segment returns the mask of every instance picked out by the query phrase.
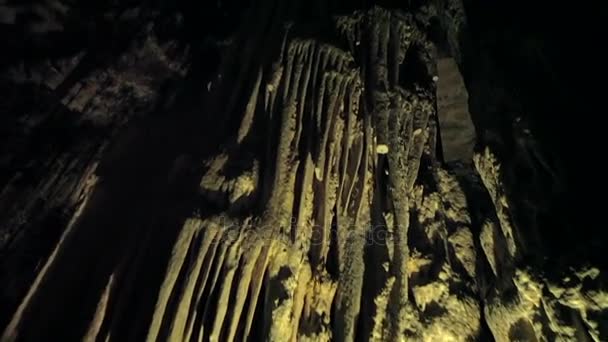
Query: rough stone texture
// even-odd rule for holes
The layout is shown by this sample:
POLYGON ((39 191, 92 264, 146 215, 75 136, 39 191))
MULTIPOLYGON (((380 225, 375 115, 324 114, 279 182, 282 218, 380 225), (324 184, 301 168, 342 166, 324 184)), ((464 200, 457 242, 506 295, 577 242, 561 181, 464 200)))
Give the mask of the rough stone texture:
MULTIPOLYGON (((186 7, 162 7, 103 8, 104 18, 82 12, 103 23, 89 29, 117 44, 77 48, 59 58, 20 60, 37 42, 5 58, 10 65, 2 70, 2 89, 8 95, 2 103, 0 218, 0 325, 2 341, 76 340, 97 341, 145 340, 150 341, 353 341, 357 340, 398 341, 601 341, 607 339, 608 293, 602 263, 592 257, 578 264, 573 256, 582 249, 580 244, 551 261, 545 257, 561 253, 559 241, 551 238, 546 227, 564 229, 547 214, 559 215, 551 195, 562 193, 563 175, 530 117, 516 111, 498 119, 480 118, 480 103, 495 107, 485 116, 507 110, 487 94, 501 87, 481 86, 469 80, 478 50, 472 48, 465 6, 458 1, 440 1, 433 5, 412 3, 402 9, 367 8, 336 3, 269 0, 242 10, 221 2, 209 6, 219 22, 242 23, 196 37, 198 18, 186 7), (441 43, 455 57, 474 105, 470 110, 480 135, 475 152, 454 163, 450 153, 437 154, 438 140, 446 143, 441 118, 442 94, 463 104, 463 83, 446 75, 435 51, 441 43), (431 37, 438 22, 445 38, 442 42, 431 37), (217 57, 218 63, 203 61, 203 57, 217 57)), ((43 5, 2 7, 1 22, 29 37, 71 37, 82 22, 63 20, 61 2, 43 5), (47 24, 37 26, 14 18, 31 11, 41 14, 47 24)), ((459 120, 460 134, 471 137, 471 124, 459 120)), ((471 146, 469 139, 453 142, 471 146)))
POLYGON ((443 160, 447 162, 458 161, 458 160, 467 162, 471 160, 475 143, 475 129, 473 125, 468 107, 468 96, 465 85, 455 60, 452 58, 442 58, 437 61, 437 103, 443 160))

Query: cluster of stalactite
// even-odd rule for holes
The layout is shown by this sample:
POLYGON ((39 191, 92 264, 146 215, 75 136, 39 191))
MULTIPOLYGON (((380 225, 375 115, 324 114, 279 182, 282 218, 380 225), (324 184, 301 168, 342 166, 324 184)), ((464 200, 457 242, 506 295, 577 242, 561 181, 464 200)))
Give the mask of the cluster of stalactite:
POLYGON ((181 54, 170 57, 171 44, 163 44, 149 35, 149 30, 144 28, 137 33, 135 38, 115 60, 105 61, 107 65, 92 65, 91 54, 81 50, 54 61, 47 59, 31 64, 22 63, 3 70, 2 79, 3 102, 1 110, 2 118, 0 193, 0 280, 3 284, 0 294, 0 304, 3 308, 0 319, 4 324, 9 310, 13 310, 41 268, 65 229, 84 206, 98 179, 97 170, 100 160, 114 139, 130 120, 151 112, 157 104, 160 87, 165 80, 182 77, 187 68, 181 54), (150 69, 157 71, 154 77, 149 76, 150 69))
MULTIPOLYGON (((77 263, 78 253, 91 238, 75 238, 82 224, 76 215, 2 334, 2 341, 35 340, 55 333, 89 341, 137 340, 158 341, 236 341, 261 339, 275 341, 329 341, 380 340, 465 341, 492 337, 496 340, 601 340, 606 328, 601 322, 608 309, 608 295, 598 286, 599 269, 572 270, 560 285, 542 277, 542 271, 525 266, 526 234, 514 223, 498 160, 489 148, 477 153, 464 178, 441 164, 435 153, 438 130, 434 79, 434 49, 423 28, 411 15, 377 8, 334 18, 334 38, 324 42, 299 35, 298 25, 285 25, 265 11, 258 20, 268 22, 235 42, 216 79, 205 86, 210 93, 207 109, 215 127, 225 133, 220 145, 202 162, 203 170, 198 180, 200 209, 184 221, 170 243, 136 228, 122 248, 120 260, 99 262, 104 272, 87 271, 98 281, 91 289, 78 290, 84 304, 68 306, 72 311, 87 305, 85 318, 48 320, 50 296, 70 297, 71 293, 62 293, 61 276, 73 267, 96 267, 77 263), (167 247, 167 260, 154 266, 151 255, 167 247), (162 268, 159 276, 145 275, 153 268, 162 268), (408 65, 417 65, 420 70, 412 74, 408 65)), ((178 157, 169 178, 177 178, 193 161, 178 157)), ((71 191, 86 198, 86 191, 71 191)))

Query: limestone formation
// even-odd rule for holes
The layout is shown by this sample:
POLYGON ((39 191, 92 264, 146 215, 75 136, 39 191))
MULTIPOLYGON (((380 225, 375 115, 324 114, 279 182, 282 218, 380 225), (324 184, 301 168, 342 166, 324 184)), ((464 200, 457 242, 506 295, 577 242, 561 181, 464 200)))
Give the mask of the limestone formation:
POLYGON ((134 36, 139 37, 113 62, 76 75, 88 57, 78 53, 60 61, 59 68, 43 62, 27 81, 16 67, 5 72, 13 83, 33 82, 48 89, 39 96, 56 97, 50 108, 37 108, 13 121, 23 136, 5 139, 14 144, 36 138, 48 124, 69 127, 70 142, 51 142, 43 152, 14 149, 0 160, 15 172, 0 184, 0 250, 2 302, 0 325, 1 341, 81 340, 90 341, 366 341, 602 341, 607 339, 608 294, 605 287, 605 271, 596 265, 573 265, 556 275, 534 259, 540 230, 520 213, 525 210, 508 180, 509 160, 499 147, 480 139, 473 158, 458 165, 444 162, 436 152, 442 129, 438 111, 436 43, 429 32, 432 19, 443 23, 452 54, 462 53, 459 35, 466 30, 463 6, 454 1, 402 10, 373 7, 330 16, 322 35, 292 16, 297 6, 288 1, 263 1, 249 12, 247 23, 223 43, 219 67, 204 80, 195 77, 185 51, 160 40, 153 21, 134 36), (61 215, 46 247, 31 251, 34 261, 27 259, 28 248, 50 226, 55 210, 61 215), (195 96, 173 85, 187 81, 196 84, 195 96))

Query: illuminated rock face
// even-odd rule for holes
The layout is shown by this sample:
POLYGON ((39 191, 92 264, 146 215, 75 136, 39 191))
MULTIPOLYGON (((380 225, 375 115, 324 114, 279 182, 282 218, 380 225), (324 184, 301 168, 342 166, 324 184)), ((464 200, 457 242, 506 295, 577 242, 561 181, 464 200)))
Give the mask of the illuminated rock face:
MULTIPOLYGON (((512 167, 521 165, 559 177, 544 158, 527 126, 509 152, 485 133, 472 153, 474 132, 466 106, 466 91, 455 62, 463 63, 457 36, 466 29, 463 9, 455 2, 404 11, 376 7, 331 17, 329 37, 312 36, 303 22, 290 22, 297 6, 284 1, 267 1, 249 11, 247 24, 222 43, 221 65, 205 74, 184 50, 159 38, 167 22, 153 19, 114 60, 84 73, 80 54, 61 61, 62 68, 41 64, 28 82, 49 86, 48 99, 36 99, 47 111, 34 108, 31 115, 10 122, 22 136, 7 138, 10 143, 43 139, 65 127, 77 137, 61 145, 50 138, 49 154, 17 150, 1 161, 10 167, 0 198, 2 273, 0 321, 1 341, 79 340, 94 341, 232 341, 255 340, 290 341, 452 341, 491 340, 502 341, 605 340, 608 303, 604 272, 596 265, 573 266, 556 272, 543 264, 541 251, 546 248, 537 225, 546 197, 526 197, 514 186, 512 167), (435 47, 426 34, 435 15, 443 23, 455 60, 436 60, 435 47), (44 171, 26 175, 24 165, 44 171), (36 238, 42 235, 50 241, 41 247, 36 238), (61 211, 51 227, 50 214, 61 211)), ((11 84, 26 82, 15 68, 6 71, 11 84)), ((24 108, 17 93, 12 109, 24 108)), ((508 128, 523 126, 518 120, 508 128)))

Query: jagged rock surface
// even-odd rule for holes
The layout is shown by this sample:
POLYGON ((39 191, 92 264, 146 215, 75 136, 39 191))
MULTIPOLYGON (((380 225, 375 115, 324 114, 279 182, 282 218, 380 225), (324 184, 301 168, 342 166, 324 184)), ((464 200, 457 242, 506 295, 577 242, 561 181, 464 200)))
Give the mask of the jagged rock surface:
MULTIPOLYGON (((0 196, 2 270, 5 323, 1 341, 59 340, 236 341, 246 340, 297 341, 411 340, 440 341, 494 340, 499 341, 605 340, 608 305, 604 271, 592 265, 571 268, 561 274, 548 274, 533 257, 542 244, 535 222, 522 214, 527 203, 510 190, 509 162, 546 166, 536 148, 525 149, 523 159, 498 154, 504 146, 483 138, 471 164, 443 164, 437 155, 436 50, 427 32, 429 16, 440 16, 453 54, 464 48, 459 41, 465 21, 462 5, 450 0, 435 10, 426 8, 405 12, 377 7, 331 18, 329 39, 313 39, 303 24, 287 21, 295 7, 283 1, 268 1, 253 9, 248 20, 255 24, 238 32, 224 49, 222 64, 213 77, 198 86, 205 94, 201 113, 159 118, 151 114, 173 108, 159 82, 185 77, 189 68, 184 56, 166 53, 173 47, 159 43, 149 28, 112 65, 72 77, 84 55, 77 53, 61 62, 61 67, 43 64, 25 81, 21 72, 9 69, 6 74, 12 83, 31 82, 50 88, 45 96, 62 89, 58 103, 8 120, 19 136, 6 138, 7 144, 36 140, 37 131, 70 126, 76 138, 34 154, 7 145, 2 161, 7 167, 0 196), (58 211, 63 215, 46 249, 35 252, 35 263, 24 257, 31 240, 48 227, 49 216, 58 211), (8 275, 22 265, 28 266, 20 277, 8 275), (129 124, 143 115, 141 128, 129 124), (207 144, 200 150, 185 146, 207 144), (22 170, 41 170, 30 175, 22 170)), ((8 113, 22 106, 8 102, 8 113)), ((531 137, 530 128, 513 124, 531 137)))

